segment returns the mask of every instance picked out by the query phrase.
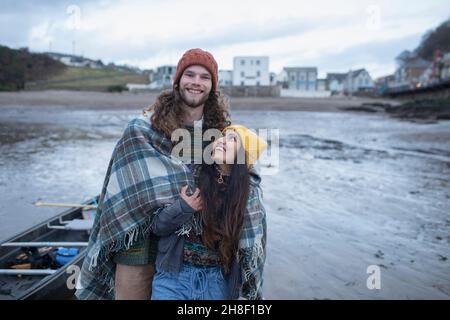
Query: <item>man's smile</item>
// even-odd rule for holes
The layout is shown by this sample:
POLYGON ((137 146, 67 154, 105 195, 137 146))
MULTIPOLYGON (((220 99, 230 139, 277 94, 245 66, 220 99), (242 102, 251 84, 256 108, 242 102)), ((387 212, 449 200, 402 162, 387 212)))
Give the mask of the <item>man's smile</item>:
POLYGON ((199 89, 187 88, 186 87, 186 91, 187 91, 192 94, 196 95, 197 94, 201 94, 205 91, 199 89))

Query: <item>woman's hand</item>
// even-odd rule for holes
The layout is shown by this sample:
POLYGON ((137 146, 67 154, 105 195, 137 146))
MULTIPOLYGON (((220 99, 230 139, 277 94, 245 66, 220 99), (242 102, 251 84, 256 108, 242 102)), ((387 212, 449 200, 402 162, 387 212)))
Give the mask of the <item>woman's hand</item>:
POLYGON ((202 202, 199 188, 196 188, 195 192, 190 196, 186 194, 187 190, 187 185, 183 187, 182 187, 180 195, 183 200, 193 209, 196 211, 198 211, 202 210, 202 202))

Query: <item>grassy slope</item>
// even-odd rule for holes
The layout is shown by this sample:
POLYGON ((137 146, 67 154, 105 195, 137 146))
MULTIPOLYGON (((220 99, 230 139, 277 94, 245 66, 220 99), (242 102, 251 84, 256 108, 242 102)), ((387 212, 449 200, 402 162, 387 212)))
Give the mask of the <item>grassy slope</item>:
POLYGON ((124 72, 117 70, 108 68, 102 69, 68 67, 60 74, 50 78, 46 82, 40 83, 36 86, 29 84, 28 89, 71 89, 78 90, 106 90, 107 86, 120 85, 124 85, 127 83, 134 83, 147 84, 148 80, 147 76, 129 72, 124 72))

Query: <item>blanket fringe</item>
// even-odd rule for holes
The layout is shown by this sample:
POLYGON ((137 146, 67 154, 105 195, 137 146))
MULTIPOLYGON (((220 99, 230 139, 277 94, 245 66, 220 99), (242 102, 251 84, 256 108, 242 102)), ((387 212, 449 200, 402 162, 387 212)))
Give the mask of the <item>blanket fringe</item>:
POLYGON ((153 219, 147 219, 142 223, 138 224, 126 232, 123 238, 119 239, 113 240, 101 247, 98 246, 91 249, 93 251, 87 255, 90 256, 89 270, 97 275, 97 280, 102 284, 107 286, 110 293, 114 288, 114 272, 110 272, 108 268, 103 268, 97 264, 100 258, 105 264, 110 262, 111 254, 119 251, 123 249, 127 250, 140 240, 148 236, 149 236, 153 223, 153 219))

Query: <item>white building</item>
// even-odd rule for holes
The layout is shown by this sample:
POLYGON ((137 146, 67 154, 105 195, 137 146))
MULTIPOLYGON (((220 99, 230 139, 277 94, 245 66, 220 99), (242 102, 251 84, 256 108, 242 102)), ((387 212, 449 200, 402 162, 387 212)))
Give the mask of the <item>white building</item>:
POLYGON ((352 71, 351 69, 348 73, 344 82, 344 92, 351 93, 361 91, 365 91, 374 89, 374 84, 372 79, 370 75, 365 68, 352 71))
POLYGON ((233 82, 233 71, 231 70, 219 70, 218 79, 219 83, 218 84, 219 87, 232 86, 233 82))
POLYGON ((75 55, 65 54, 50 52, 46 52, 46 55, 50 56, 52 59, 57 60, 68 66, 75 67, 87 67, 95 69, 99 69, 104 67, 104 65, 101 60, 94 60, 75 55))
POLYGON ((265 56, 240 56, 234 57, 233 66, 233 86, 269 86, 270 84, 269 61, 269 57, 265 56))

